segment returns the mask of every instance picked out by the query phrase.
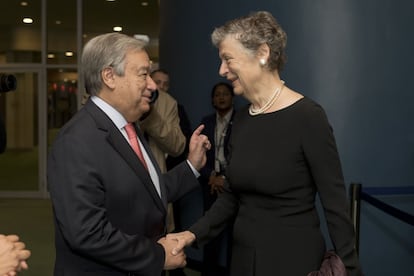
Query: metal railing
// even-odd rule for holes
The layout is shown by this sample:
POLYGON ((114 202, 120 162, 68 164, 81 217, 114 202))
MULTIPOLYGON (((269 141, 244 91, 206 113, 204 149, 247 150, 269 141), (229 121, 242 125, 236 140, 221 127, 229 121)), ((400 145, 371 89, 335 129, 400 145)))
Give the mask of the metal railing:
POLYGON ((390 205, 372 196, 375 195, 414 195, 414 186, 400 187, 370 187, 362 188, 362 184, 358 183, 351 183, 349 191, 350 191, 351 205, 351 218, 354 225, 355 232, 356 236, 356 249, 359 253, 359 244, 360 222, 361 217, 360 216, 361 201, 363 200, 390 215, 410 225, 414 226, 414 215, 401 210, 390 205))

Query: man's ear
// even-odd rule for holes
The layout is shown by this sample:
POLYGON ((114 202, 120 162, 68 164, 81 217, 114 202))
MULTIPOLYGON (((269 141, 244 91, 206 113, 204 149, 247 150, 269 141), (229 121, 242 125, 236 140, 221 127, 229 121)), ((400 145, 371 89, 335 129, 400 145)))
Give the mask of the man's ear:
POLYGON ((108 87, 112 89, 115 88, 115 78, 114 71, 112 67, 105 67, 101 72, 101 76, 103 81, 108 87))

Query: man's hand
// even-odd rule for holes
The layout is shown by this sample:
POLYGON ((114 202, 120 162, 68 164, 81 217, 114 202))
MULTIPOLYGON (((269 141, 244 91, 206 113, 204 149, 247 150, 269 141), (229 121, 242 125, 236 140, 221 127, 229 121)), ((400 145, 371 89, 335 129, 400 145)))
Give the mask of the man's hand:
POLYGON ((206 151, 210 149, 211 148, 211 144, 206 135, 201 134, 202 130, 204 129, 204 125, 200 125, 193 133, 190 140, 189 146, 189 150, 188 159, 189 161, 196 170, 200 170, 205 165, 206 161, 206 151))
POLYGON ((169 270, 174 269, 180 267, 185 267, 187 263, 186 262, 186 255, 185 255, 183 250, 177 251, 176 250, 176 254, 172 254, 173 250, 177 247, 177 241, 172 239, 166 239, 165 237, 158 240, 159 245, 160 244, 164 247, 165 255, 165 261, 164 268, 165 270, 169 270))
POLYGON ((183 231, 183 232, 167 234, 166 239, 168 240, 172 240, 176 242, 176 245, 171 252, 174 256, 180 253, 186 246, 190 245, 194 242, 196 237, 195 236, 192 232, 188 231, 183 231))
POLYGON ((27 265, 26 261, 30 256, 30 250, 25 249, 25 245, 23 242, 19 241, 19 237, 15 235, 10 235, 6 236, 4 235, 0 235, 0 275, 11 276, 17 275, 15 274, 22 269, 28 269, 28 265, 27 265))

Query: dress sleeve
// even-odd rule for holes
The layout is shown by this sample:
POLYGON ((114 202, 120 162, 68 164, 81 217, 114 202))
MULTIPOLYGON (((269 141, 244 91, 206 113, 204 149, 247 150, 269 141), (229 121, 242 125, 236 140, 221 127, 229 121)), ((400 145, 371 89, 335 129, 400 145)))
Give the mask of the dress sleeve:
POLYGON ((233 219, 237 211, 238 207, 238 200, 237 195, 232 192, 229 187, 229 186, 226 180, 224 192, 220 193, 217 199, 203 217, 202 217, 194 224, 188 230, 195 234, 196 238, 196 246, 201 246, 203 245, 221 233, 233 219))
POLYGON ((334 246, 336 253, 340 256, 346 267, 349 275, 361 275, 358 258, 355 248, 355 238, 354 229, 350 218, 349 207, 349 203, 347 199, 344 179, 339 156, 332 128, 329 123, 326 115, 321 106, 314 104, 307 111, 304 121, 304 132, 302 135, 304 151, 316 186, 320 197, 328 227, 330 237, 334 246))

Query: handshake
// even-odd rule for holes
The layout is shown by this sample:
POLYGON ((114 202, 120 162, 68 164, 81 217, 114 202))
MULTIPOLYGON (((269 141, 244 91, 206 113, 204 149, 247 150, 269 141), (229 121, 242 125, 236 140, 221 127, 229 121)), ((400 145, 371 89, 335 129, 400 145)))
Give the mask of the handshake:
POLYGON ((170 270, 181 267, 185 267, 187 263, 186 260, 186 256, 184 252, 184 248, 194 242, 196 237, 192 232, 188 231, 183 231, 183 232, 167 234, 166 237, 161 238, 158 242, 160 244, 164 247, 165 255, 165 259, 164 270, 170 270))

